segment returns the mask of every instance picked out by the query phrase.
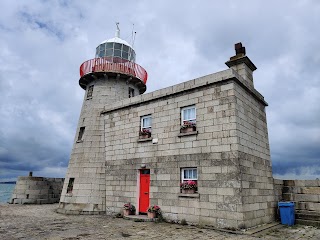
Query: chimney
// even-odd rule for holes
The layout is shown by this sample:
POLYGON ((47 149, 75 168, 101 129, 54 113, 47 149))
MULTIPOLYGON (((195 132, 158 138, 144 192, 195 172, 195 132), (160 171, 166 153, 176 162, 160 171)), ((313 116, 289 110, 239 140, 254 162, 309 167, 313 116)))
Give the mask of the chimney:
POLYGON ((230 60, 225 63, 228 67, 233 69, 238 72, 240 76, 244 79, 249 86, 254 87, 253 82, 253 72, 257 69, 256 67, 246 55, 246 51, 244 45, 243 47, 241 42, 235 44, 235 49, 236 55, 231 57, 230 60))

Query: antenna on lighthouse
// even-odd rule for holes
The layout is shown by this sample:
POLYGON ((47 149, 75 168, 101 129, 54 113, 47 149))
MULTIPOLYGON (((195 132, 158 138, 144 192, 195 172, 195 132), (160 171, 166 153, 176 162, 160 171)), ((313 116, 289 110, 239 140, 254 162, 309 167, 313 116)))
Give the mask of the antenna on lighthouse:
POLYGON ((116 37, 120 38, 120 33, 119 22, 116 22, 117 29, 115 34, 115 38, 116 37))

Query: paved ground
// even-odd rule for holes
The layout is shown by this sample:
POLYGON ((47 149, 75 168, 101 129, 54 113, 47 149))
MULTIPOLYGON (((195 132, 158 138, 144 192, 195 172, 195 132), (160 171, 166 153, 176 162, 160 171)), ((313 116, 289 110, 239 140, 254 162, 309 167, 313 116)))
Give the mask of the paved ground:
POLYGON ((54 205, 0 205, 0 240, 19 239, 47 239, 54 240, 99 239, 176 239, 174 240, 195 239, 244 239, 248 240, 255 239, 305 239, 320 240, 320 230, 313 227, 297 226, 291 227, 282 227, 267 233, 263 233, 262 236, 253 236, 232 234, 208 229, 203 229, 191 226, 184 226, 176 224, 145 222, 138 222, 105 216, 64 215, 55 213, 54 209, 58 207, 55 203, 54 205))

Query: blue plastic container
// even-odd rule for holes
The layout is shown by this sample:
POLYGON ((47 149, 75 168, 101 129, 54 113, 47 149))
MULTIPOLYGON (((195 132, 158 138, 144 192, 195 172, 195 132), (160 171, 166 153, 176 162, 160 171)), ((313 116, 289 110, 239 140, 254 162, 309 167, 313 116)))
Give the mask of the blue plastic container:
POLYGON ((294 203, 292 202, 278 202, 278 206, 280 210, 280 212, 281 224, 290 226, 294 225, 295 219, 295 212, 294 203))

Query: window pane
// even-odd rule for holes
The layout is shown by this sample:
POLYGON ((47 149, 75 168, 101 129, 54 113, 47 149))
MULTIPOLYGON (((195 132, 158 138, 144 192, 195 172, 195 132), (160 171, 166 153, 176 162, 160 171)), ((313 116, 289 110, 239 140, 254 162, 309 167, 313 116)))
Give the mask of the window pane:
POLYGON ((193 179, 197 179, 197 170, 195 169, 193 169, 193 179))
POLYGON ((100 51, 104 51, 105 49, 105 44, 101 44, 100 47, 100 51))
POLYGON ((114 45, 114 49, 121 50, 121 48, 122 44, 118 43, 115 43, 114 45))
POLYGON ((113 43, 106 43, 106 48, 108 49, 113 48, 113 43))
POLYGON ((184 170, 184 179, 187 179, 188 177, 188 171, 186 170, 184 170))
POLYGON ((128 59, 128 53, 126 52, 122 52, 122 58, 127 59, 128 59))
POLYGON ((104 57, 105 56, 105 52, 104 51, 100 51, 99 56, 100 57, 104 57))
POLYGON ((195 120, 196 118, 196 114, 195 107, 191 108, 183 109, 183 119, 181 120, 185 121, 186 120, 190 121, 191 120, 195 120))
POLYGON ((114 52, 114 56, 117 57, 121 57, 121 51, 119 50, 115 50, 114 52))
POLYGON ((123 51, 128 52, 129 52, 129 47, 125 45, 123 45, 123 51))
POLYGON ((113 49, 107 49, 106 52, 106 56, 112 56, 113 54, 113 49))
POLYGON ((152 125, 152 118, 150 117, 144 117, 142 120, 142 128, 150 128, 152 125))

